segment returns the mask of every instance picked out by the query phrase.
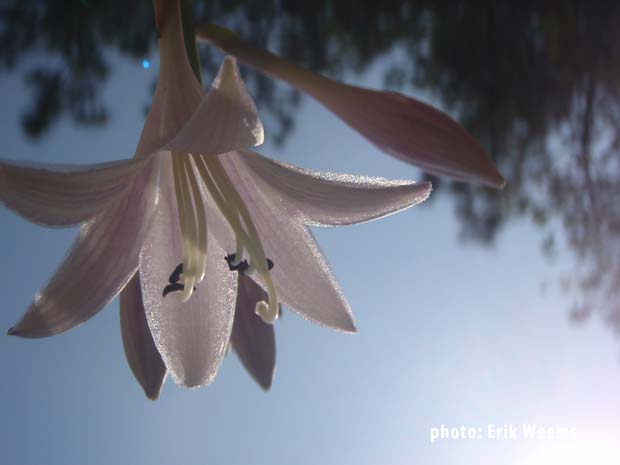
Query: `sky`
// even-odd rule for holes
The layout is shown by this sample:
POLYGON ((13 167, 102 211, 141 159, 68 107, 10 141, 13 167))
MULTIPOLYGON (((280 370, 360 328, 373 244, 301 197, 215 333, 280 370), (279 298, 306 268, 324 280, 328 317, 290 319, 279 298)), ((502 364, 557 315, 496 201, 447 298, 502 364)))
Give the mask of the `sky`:
MULTIPOLYGON (((542 283, 553 282, 571 265, 570 255, 563 249, 553 263, 541 255, 539 233, 527 220, 512 221, 492 248, 461 242, 451 198, 440 194, 432 201, 378 221, 350 227, 314 230, 355 315, 359 334, 347 335, 316 326, 288 311, 277 322, 277 368, 272 390, 264 393, 244 371, 234 353, 227 356, 214 383, 198 390, 181 389, 168 379, 157 402, 148 401, 126 365, 120 334, 117 299, 82 326, 49 339, 28 340, 0 335, 0 357, 5 373, 0 384, 0 442, 6 464, 257 464, 389 464, 532 465, 558 463, 616 464, 620 456, 620 372, 618 339, 596 319, 579 326, 568 320, 569 301, 552 285, 544 293, 542 283), (522 425, 570 429, 570 439, 525 439, 522 425), (431 433, 442 428, 472 428, 479 437, 431 439, 431 433), (516 438, 494 439, 490 430, 516 427, 516 438)), ((29 97, 18 74, 0 77, 1 158, 49 163, 96 163, 132 156, 144 120, 143 109, 157 71, 157 59, 149 66, 112 56, 115 68, 103 95, 111 110, 111 121, 103 128, 83 128, 62 120, 47 136, 35 142, 23 138, 18 117, 29 97)), ((258 151, 277 159, 308 168, 416 180, 420 172, 384 155, 317 104, 306 98, 297 116, 297 128, 282 148, 270 144, 268 119, 265 123, 267 143, 258 151)), ((0 288, 3 298, 0 328, 11 328, 60 263, 77 229, 45 229, 28 223, 1 207, 0 288)), ((367 86, 381 87, 381 63, 376 64, 360 81, 367 86)), ((407 93, 437 104, 431 97, 408 88, 407 93)))

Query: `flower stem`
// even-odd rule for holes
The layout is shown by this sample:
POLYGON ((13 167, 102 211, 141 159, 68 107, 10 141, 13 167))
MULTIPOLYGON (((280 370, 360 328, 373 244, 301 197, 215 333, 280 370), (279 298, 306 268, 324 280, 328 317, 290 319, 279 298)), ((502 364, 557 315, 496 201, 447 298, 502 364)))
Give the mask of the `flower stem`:
POLYGON ((185 46, 188 59, 198 81, 202 83, 201 74, 200 60, 196 43, 193 20, 192 9, 192 0, 181 0, 180 7, 181 5, 181 15, 185 46))

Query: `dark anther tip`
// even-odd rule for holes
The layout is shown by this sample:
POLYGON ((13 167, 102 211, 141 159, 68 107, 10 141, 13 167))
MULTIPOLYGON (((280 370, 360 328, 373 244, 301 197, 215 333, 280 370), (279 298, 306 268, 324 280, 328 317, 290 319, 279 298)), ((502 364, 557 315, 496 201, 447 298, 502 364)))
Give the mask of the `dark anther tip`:
POLYGON ((245 272, 249 269, 249 265, 247 261, 248 260, 243 260, 236 266, 236 270, 240 273, 245 275, 245 272))
POLYGON ((162 295, 162 297, 164 297, 171 292, 184 290, 184 285, 180 283, 171 283, 164 288, 162 295))
POLYGON ((236 254, 232 253, 234 254, 228 254, 225 258, 228 264, 228 267, 230 271, 237 271, 241 273, 244 273, 249 267, 249 265, 246 259, 243 260, 236 264, 234 264, 235 258, 236 258, 236 254))
MULTIPOLYGON (((236 264, 234 264, 236 257, 236 253, 225 255, 225 259, 228 265, 230 271, 237 271, 243 274, 249 269, 249 265, 247 260, 245 259, 236 264)), ((268 270, 270 270, 274 267, 274 263, 271 259, 267 258, 267 262, 268 270)))
POLYGON ((229 254, 224 257, 228 265, 230 271, 234 271, 237 270, 239 265, 235 265, 233 264, 235 260, 236 256, 235 252, 231 254, 229 254))
POLYGON ((183 263, 180 263, 171 274, 169 278, 169 283, 174 284, 178 282, 180 278, 180 276, 183 272, 183 263))

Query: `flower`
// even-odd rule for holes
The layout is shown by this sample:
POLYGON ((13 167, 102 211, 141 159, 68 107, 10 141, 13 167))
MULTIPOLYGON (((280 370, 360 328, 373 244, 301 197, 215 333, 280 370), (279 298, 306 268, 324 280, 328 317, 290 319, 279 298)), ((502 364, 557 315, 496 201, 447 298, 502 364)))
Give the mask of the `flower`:
POLYGON ((272 324, 280 312, 280 302, 308 320, 343 331, 355 332, 352 312, 307 226, 339 226, 373 220, 423 201, 430 193, 430 184, 307 171, 270 160, 246 149, 263 142, 263 127, 233 58, 226 58, 207 95, 195 78, 185 53, 178 2, 165 2, 166 20, 160 27, 160 74, 154 98, 133 159, 90 166, 54 167, 0 162, 0 201, 28 220, 47 226, 83 225, 64 262, 9 334, 25 337, 45 337, 66 331, 88 320, 120 293, 121 330, 128 363, 149 398, 156 398, 168 372, 177 383, 191 388, 208 384, 215 376, 230 343, 252 375, 265 388, 270 386, 276 354, 272 324))
POLYGON ((228 29, 212 24, 201 24, 196 27, 197 37, 215 45, 228 54, 264 73, 286 82, 314 98, 383 151, 399 159, 417 166, 431 173, 452 178, 459 181, 471 181, 498 188, 504 187, 505 181, 481 146, 466 130, 447 115, 424 103, 396 92, 376 91, 338 82, 295 65, 267 51, 258 48, 240 38, 228 29))

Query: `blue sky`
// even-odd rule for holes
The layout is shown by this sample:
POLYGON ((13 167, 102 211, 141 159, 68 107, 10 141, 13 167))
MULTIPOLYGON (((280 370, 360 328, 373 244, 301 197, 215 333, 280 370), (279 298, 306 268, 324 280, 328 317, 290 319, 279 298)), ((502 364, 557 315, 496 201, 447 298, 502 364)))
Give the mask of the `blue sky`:
MULTIPOLYGON (((120 337, 117 300, 78 329, 49 339, 34 340, 0 337, 0 354, 5 373, 0 388, 2 403, 0 434, 6 463, 15 464, 272 464, 496 464, 579 463, 580 454, 594 463, 618 463, 620 447, 615 445, 620 429, 620 373, 618 340, 596 320, 579 327, 568 321, 569 302, 553 286, 543 294, 540 283, 553 281, 572 264, 566 252, 551 264, 540 253, 540 235, 528 222, 512 222, 492 249, 461 243, 450 197, 440 196, 433 201, 376 222, 345 228, 316 230, 316 234, 355 313, 359 334, 350 336, 315 326, 288 312, 276 323, 278 358, 275 384, 266 394, 247 375, 234 355, 228 355, 214 384, 199 390, 185 390, 168 380, 157 403, 146 400, 126 364, 120 337), (430 428, 438 425, 485 427, 490 423, 574 428, 578 437, 570 441, 529 440, 447 440, 430 443, 430 428)), ((18 76, 0 78, 2 158, 57 163, 92 163, 132 156, 143 121, 142 109, 157 71, 156 60, 150 68, 112 57, 117 67, 104 91, 113 116, 104 129, 83 129, 63 120, 46 138, 34 143, 23 138, 16 115, 24 108, 28 97, 18 76)), ((306 98, 297 118, 297 129, 284 147, 263 146, 260 153, 304 167, 406 179, 420 178, 417 170, 384 156, 322 108, 306 98)), ((0 289, 4 297, 0 325, 8 330, 59 264, 76 231, 44 229, 30 224, 1 208, 0 289)), ((380 63, 363 78, 366 85, 380 86, 380 63)))

